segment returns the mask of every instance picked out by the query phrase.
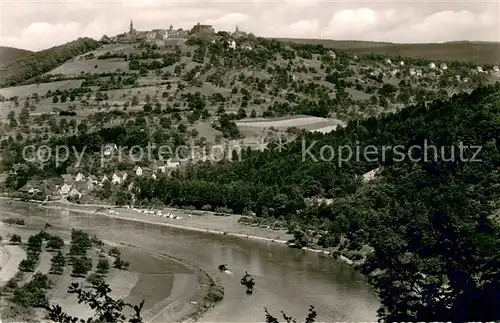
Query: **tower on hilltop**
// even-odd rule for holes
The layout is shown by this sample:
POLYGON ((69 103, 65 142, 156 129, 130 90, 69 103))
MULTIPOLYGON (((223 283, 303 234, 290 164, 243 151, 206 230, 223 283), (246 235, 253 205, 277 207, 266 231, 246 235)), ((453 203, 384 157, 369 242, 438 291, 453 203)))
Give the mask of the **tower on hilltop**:
POLYGON ((129 34, 135 34, 136 31, 133 27, 133 22, 131 19, 130 23, 129 34))

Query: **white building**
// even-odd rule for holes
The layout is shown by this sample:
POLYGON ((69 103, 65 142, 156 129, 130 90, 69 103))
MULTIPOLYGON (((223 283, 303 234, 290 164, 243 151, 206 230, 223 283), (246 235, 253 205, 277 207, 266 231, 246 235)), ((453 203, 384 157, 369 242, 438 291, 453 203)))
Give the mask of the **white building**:
POLYGON ((111 155, 114 151, 118 150, 117 145, 115 144, 109 144, 104 147, 104 155, 107 156, 111 155))
POLYGON ((72 188, 69 192, 68 195, 73 198, 77 198, 80 199, 82 195, 76 188, 72 188))
POLYGON ((167 168, 170 169, 174 169, 179 167, 180 166, 180 162, 174 162, 170 159, 168 159, 166 165, 167 168))
POLYGON ((436 68, 436 66, 434 62, 432 62, 429 64, 429 68, 434 69, 436 68))
POLYGON ((385 63, 391 65, 392 63, 390 59, 388 57, 385 61, 385 63))
POLYGON ((447 70, 447 64, 445 63, 441 63, 440 65, 440 69, 443 70, 447 70))
POLYGON ((80 171, 75 178, 75 180, 76 182, 85 181, 85 177, 80 171))
POLYGON ((135 166, 133 170, 135 172, 136 176, 142 176, 143 173, 143 169, 139 166, 135 166))
POLYGON ((59 191, 62 196, 66 196, 70 193, 72 186, 66 183, 61 186, 59 191))
POLYGON ((233 39, 232 41, 228 41, 229 48, 234 49, 236 49, 236 43, 233 39))
POLYGON ((120 184, 122 182, 122 178, 115 173, 114 172, 111 179, 111 183, 115 185, 118 184, 120 184))
POLYGON ((483 68, 481 66, 477 66, 477 72, 482 73, 483 72, 483 68))
POLYGON ((405 65, 404 61, 400 61, 400 65, 403 66, 405 65))

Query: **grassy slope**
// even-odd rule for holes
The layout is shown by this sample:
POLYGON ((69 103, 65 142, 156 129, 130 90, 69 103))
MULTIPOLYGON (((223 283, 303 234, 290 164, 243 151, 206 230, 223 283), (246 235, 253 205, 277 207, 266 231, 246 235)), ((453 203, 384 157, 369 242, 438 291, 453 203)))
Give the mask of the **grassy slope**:
POLYGON ((34 52, 28 50, 9 47, 4 46, 0 46, 0 66, 8 64, 29 54, 34 52))
POLYGON ((469 42, 465 41, 461 42, 431 43, 399 44, 391 43, 360 41, 339 41, 323 39, 303 39, 281 38, 277 40, 308 44, 321 44, 328 47, 340 49, 350 52, 361 54, 367 54, 372 53, 391 56, 402 56, 407 57, 429 59, 441 61, 464 61, 499 64, 500 59, 500 43, 496 42, 469 42))

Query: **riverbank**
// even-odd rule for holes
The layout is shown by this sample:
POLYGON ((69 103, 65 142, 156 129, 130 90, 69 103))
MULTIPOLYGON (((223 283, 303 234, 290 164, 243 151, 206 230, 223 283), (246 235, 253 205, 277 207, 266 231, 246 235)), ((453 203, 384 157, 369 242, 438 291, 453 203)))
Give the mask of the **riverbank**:
MULTIPOLYGON (((178 219, 172 219, 165 217, 142 213, 129 208, 124 208, 108 205, 84 205, 67 202, 63 203, 56 201, 50 201, 40 205, 40 201, 31 201, 29 202, 38 204, 43 208, 58 209, 64 208, 69 211, 103 215, 108 217, 138 222, 167 226, 184 230, 231 236, 265 242, 276 243, 286 245, 289 240, 293 239, 293 235, 286 232, 286 230, 280 229, 276 230, 242 224, 238 222, 242 215, 235 214, 227 215, 215 215, 216 213, 208 211, 191 210, 168 208, 161 208, 163 215, 167 212, 171 213, 179 217, 178 219)), ((351 266, 356 264, 356 262, 342 254, 335 258, 332 256, 332 251, 318 248, 303 247, 302 250, 321 254, 328 256, 351 266)))

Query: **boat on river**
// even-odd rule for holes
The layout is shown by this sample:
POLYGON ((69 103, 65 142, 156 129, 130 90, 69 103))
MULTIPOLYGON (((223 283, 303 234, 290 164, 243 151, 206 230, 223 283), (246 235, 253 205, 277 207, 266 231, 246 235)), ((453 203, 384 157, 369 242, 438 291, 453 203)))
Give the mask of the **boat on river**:
POLYGON ((246 291, 247 294, 252 294, 253 292, 253 288, 255 284, 255 278, 247 273, 247 271, 245 271, 245 275, 242 277, 240 281, 241 285, 242 285, 246 286, 247 290, 246 291))

